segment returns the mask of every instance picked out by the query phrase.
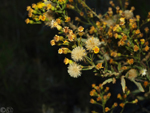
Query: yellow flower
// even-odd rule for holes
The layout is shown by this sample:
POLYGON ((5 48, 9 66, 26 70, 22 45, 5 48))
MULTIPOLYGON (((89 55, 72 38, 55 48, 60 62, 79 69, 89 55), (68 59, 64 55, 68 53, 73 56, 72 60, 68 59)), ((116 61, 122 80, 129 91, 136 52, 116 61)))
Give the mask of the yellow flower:
POLYGON ((144 87, 147 87, 149 83, 147 82, 149 81, 144 81, 144 85, 143 83, 144 87))
POLYGON ((79 17, 75 17, 75 21, 80 21, 80 18, 79 17))
POLYGON ((57 18, 56 21, 58 24, 61 24, 62 20, 61 22, 61 19, 57 18))
POLYGON ((41 19, 43 21, 47 20, 46 19, 46 16, 44 14, 41 19))
POLYGON ((147 46, 143 49, 147 52, 149 49, 149 47, 147 46))
POLYGON ((101 101, 102 98, 101 97, 97 97, 97 101, 101 101))
POLYGON ((68 40, 71 41, 75 41, 73 40, 77 37, 76 36, 73 32, 73 34, 66 35, 68 36, 68 40))
POLYGON ((120 68, 123 70, 126 70, 127 68, 128 67, 124 66, 120 68))
POLYGON ((34 2, 32 5, 32 8, 36 9, 34 8, 36 8, 36 4, 34 2))
POLYGON ((141 20, 140 19, 140 16, 138 15, 136 15, 137 21, 141 20))
POLYGON ((110 59, 109 63, 112 64, 113 63, 113 59, 110 59))
POLYGON ((69 64, 70 60, 67 58, 65 58, 64 61, 65 65, 69 64))
POLYGON ((65 3, 67 1, 65 0, 57 0, 61 3, 65 3))
POLYGON ((122 46, 126 43, 121 39, 122 40, 118 41, 118 46, 122 46))
POLYGON ((107 95, 108 99, 111 95, 111 93, 108 93, 107 95))
POLYGON ((94 96, 94 95, 96 92, 96 90, 94 89, 90 91, 90 96, 94 96))
POLYGON ((91 35, 96 29, 94 26, 91 26, 89 31, 91 35))
POLYGON ((31 6, 27 6, 27 11, 31 10, 32 9, 31 6))
POLYGON ((33 13, 32 15, 32 12, 29 12, 28 15, 30 17, 32 17, 33 13))
POLYGON ((138 28, 135 32, 136 35, 137 33, 137 35, 141 33, 139 29, 138 28))
POLYGON ((118 37, 118 34, 116 32, 114 35, 115 39, 119 38, 118 37))
POLYGON ((125 23, 125 18, 121 17, 120 20, 120 25, 124 25, 125 23))
POLYGON ((30 21, 28 17, 25 21, 27 25, 29 22, 30 24, 30 21))
POLYGON ((37 8, 41 9, 42 7, 43 9, 44 3, 40 2, 38 3, 37 4, 37 8))
POLYGON ((128 59, 127 61, 130 65, 134 63, 134 59, 128 59))
POLYGON ((42 18, 42 15, 39 15, 39 20, 43 19, 42 18))
POLYGON ((113 27, 113 31, 116 32, 120 32, 122 30, 120 26, 117 24, 117 25, 113 27))
POLYGON ((84 12, 80 12, 80 16, 84 16, 84 12))
POLYGON ((140 39, 142 45, 143 44, 145 43, 145 39, 140 39))
POLYGON ((70 22, 71 20, 71 18, 69 17, 65 17, 65 22, 70 22))
POLYGON ((147 34, 149 32, 149 28, 147 27, 144 29, 147 34))
POLYGON ((79 32, 83 32, 84 29, 81 25, 78 29, 79 32))
POLYGON ((138 99, 134 99, 136 100, 132 101, 132 103, 138 103, 138 99))
POLYGON ((135 9, 135 7, 133 5, 131 8, 131 11, 134 11, 135 9))
POLYGON ((63 49, 61 47, 58 51, 59 54, 62 54, 63 53, 63 49))
POLYGON ((47 10, 51 9, 52 5, 51 4, 47 4, 47 10))
POLYGON ((119 106, 118 105, 116 102, 112 105, 115 107, 119 106))
POLYGON ((127 36, 125 34, 122 38, 123 41, 126 41, 127 40, 127 36))
POLYGON ((99 53, 99 49, 100 51, 99 47, 95 46, 93 49, 95 54, 99 53))
POLYGON ((121 99, 122 98, 120 92, 117 96, 118 99, 121 99))
POLYGON ((66 27, 63 28, 63 32, 67 34, 69 31, 69 27, 64 26, 66 27))
POLYGON ((96 21, 96 25, 99 26, 100 26, 100 22, 98 21, 96 21))
POLYGON ((124 103, 120 103, 119 106, 123 108, 125 104, 124 103))
POLYGON ((94 84, 92 84, 92 88, 96 87, 96 85, 94 84))
POLYGON ((64 54, 70 53, 70 50, 67 48, 63 47, 61 48, 63 53, 64 54))
POLYGON ((97 69, 105 68, 103 66, 102 68, 102 63, 98 63, 96 66, 97 69))
POLYGON ((111 109, 107 107, 106 107, 105 110, 105 112, 107 112, 111 109))
POLYGON ((55 40, 51 40, 50 42, 51 46, 54 46, 55 44, 55 40))
POLYGON ((56 35, 55 34, 54 39, 57 43, 60 39, 60 36, 56 35))
POLYGON ((136 45, 134 45, 134 52, 137 52, 139 49, 140 48, 136 45))
POLYGON ((110 55, 114 57, 117 57, 117 52, 113 51, 112 50, 110 55))
POLYGON ((147 42, 146 40, 145 45, 148 46, 149 44, 148 40, 147 42))
POLYGON ((91 103, 93 104, 97 102, 93 99, 91 99, 90 102, 91 103))
POLYGON ((70 0, 68 1, 72 3, 73 1, 74 0, 70 0))
POLYGON ((61 31, 62 30, 62 26, 58 25, 56 27, 58 31, 61 31))

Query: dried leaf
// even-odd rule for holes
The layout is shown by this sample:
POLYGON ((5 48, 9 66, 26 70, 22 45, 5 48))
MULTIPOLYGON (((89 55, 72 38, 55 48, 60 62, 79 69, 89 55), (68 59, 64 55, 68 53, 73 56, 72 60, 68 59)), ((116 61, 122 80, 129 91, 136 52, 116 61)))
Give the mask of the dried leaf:
POLYGON ((141 84, 142 83, 137 82, 134 80, 132 80, 141 92, 144 92, 144 90, 141 84))
POLYGON ((126 82, 124 78, 124 76, 122 76, 121 79, 121 84, 123 92, 125 93, 125 90, 126 82))
POLYGON ((101 84, 104 85, 108 83, 113 82, 113 78, 110 78, 106 80, 101 84))
POLYGON ((115 84, 116 82, 116 78, 113 78, 113 79, 112 83, 115 84))

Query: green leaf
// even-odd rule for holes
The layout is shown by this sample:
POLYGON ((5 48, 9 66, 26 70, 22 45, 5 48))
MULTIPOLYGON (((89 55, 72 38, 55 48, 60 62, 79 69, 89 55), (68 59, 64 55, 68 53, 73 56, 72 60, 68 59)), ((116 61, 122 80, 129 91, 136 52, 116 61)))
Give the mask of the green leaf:
POLYGON ((139 93, 141 93, 141 91, 139 91, 138 89, 131 92, 133 93, 131 94, 135 95, 139 93))
POLYGON ((115 72, 112 66, 111 64, 111 71, 114 72, 115 72))
POLYGON ((142 83, 137 82, 134 80, 132 80, 141 92, 144 92, 144 90, 141 84, 142 83))
POLYGON ((141 101, 145 99, 145 98, 141 96, 137 96, 137 99, 141 101))
POLYGON ((103 56, 99 55, 96 55, 99 57, 97 58, 104 59, 103 56))
POLYGON ((108 70, 108 66, 106 58, 105 61, 105 66, 104 70, 105 68, 104 72, 106 72, 108 70))
POLYGON ((124 94, 125 92, 125 90, 126 82, 124 78, 124 76, 122 76, 121 79, 121 84, 123 92, 124 94))
POLYGON ((113 78, 110 78, 106 80, 101 84, 104 85, 108 83, 113 82, 113 78))
POLYGON ((121 68, 121 63, 119 63, 118 66, 118 72, 121 68))
POLYGON ((143 69, 143 68, 136 65, 132 67, 136 68, 140 70, 143 69))

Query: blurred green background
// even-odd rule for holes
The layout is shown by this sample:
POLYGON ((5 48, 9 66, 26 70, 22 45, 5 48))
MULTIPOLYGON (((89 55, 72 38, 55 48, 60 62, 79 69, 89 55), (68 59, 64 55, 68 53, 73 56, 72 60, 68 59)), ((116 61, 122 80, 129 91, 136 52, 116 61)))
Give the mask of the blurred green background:
MULTIPOLYGON (((47 113, 54 113, 88 113, 96 107, 89 103, 90 98, 89 93, 92 83, 99 83, 103 80, 94 76, 92 72, 83 72, 82 76, 77 79, 72 78, 68 75, 67 70, 67 66, 64 65, 63 60, 66 57, 63 55, 57 55, 58 47, 54 46, 53 48, 49 43, 50 41, 57 32, 56 30, 48 28, 43 25, 25 25, 25 19, 27 18, 27 14, 26 7, 34 3, 40 2, 37 0, 2 0, 0 6, 0 106, 9 107, 9 106, 13 107, 15 113, 47 113)), ((137 3, 137 0, 130 0, 131 5, 134 5, 136 9, 135 13, 140 14, 142 18, 146 18, 148 10, 150 12, 150 6, 149 8, 150 0, 139 0, 137 3)), ((97 8, 96 9, 98 13, 105 13, 109 4, 109 0, 87 0, 88 4, 93 8, 97 8)), ((119 2, 116 0, 114 1, 117 3, 119 2)))

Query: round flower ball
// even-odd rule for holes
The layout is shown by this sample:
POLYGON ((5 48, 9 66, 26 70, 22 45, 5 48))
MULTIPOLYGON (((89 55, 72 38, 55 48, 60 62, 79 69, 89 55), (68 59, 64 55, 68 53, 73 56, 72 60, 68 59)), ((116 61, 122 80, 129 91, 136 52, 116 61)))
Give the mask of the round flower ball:
POLYGON ((134 17, 132 16, 134 16, 132 11, 128 10, 126 10, 124 11, 125 17, 126 19, 130 19, 134 17))
POLYGON ((80 76, 81 76, 81 70, 82 70, 81 66, 75 63, 70 63, 72 64, 69 64, 68 68, 68 72, 71 77, 76 78, 80 76))
POLYGON ((87 39, 86 43, 85 41, 86 46, 85 47, 89 50, 93 50, 93 48, 97 46, 98 47, 99 47, 101 43, 100 42, 98 38, 90 37, 92 38, 87 39))
POLYGON ((71 53, 71 57, 74 61, 78 62, 76 61, 82 61, 85 55, 86 55, 86 51, 83 47, 77 46, 79 47, 74 48, 71 53))

